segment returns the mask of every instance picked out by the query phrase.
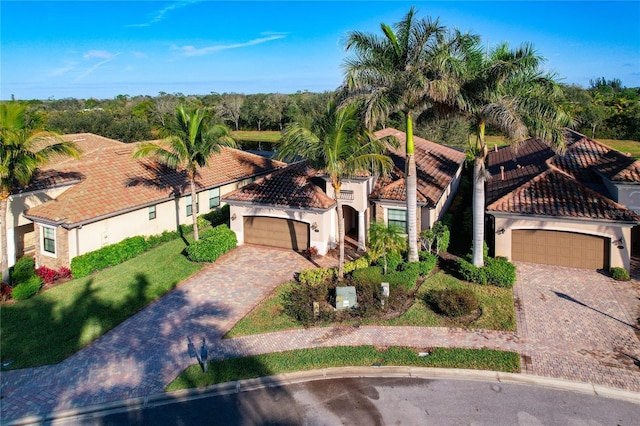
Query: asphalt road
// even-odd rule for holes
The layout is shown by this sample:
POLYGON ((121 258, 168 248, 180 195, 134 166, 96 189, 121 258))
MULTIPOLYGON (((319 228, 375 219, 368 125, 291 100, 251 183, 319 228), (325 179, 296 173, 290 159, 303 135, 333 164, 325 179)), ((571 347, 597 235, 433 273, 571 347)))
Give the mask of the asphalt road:
POLYGON ((324 425, 598 425, 640 425, 640 404, 578 393, 531 386, 484 381, 405 378, 347 378, 304 382, 282 387, 274 387, 225 395, 195 397, 179 401, 169 400, 142 409, 136 408, 121 409, 57 421, 52 424, 71 425, 324 425))

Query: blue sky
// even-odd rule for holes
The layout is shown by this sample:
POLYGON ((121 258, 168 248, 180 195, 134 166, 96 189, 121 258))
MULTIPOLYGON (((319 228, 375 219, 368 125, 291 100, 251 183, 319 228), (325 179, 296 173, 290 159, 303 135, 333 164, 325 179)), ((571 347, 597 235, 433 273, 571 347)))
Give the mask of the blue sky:
POLYGON ((342 82, 342 65, 346 55, 343 44, 346 33, 356 30, 380 34, 380 22, 395 24, 414 5, 421 16, 439 18, 442 24, 479 34, 488 46, 507 40, 514 46, 526 41, 532 42, 539 53, 547 59, 546 68, 557 73, 564 82, 588 87, 590 78, 619 78, 626 87, 640 87, 640 1, 501 1, 497 2, 475 1, 317 1, 141 1, 1 1, 0 6, 0 100, 14 99, 112 98, 120 94, 156 96, 160 92, 203 95, 213 92, 261 93, 333 90, 342 82))

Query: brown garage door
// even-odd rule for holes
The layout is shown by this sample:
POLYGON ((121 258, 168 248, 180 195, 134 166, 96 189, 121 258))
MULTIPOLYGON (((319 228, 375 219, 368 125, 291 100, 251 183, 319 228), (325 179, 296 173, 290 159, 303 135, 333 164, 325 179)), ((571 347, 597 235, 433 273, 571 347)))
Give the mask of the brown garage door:
POLYGON ((576 233, 555 231, 533 230, 513 230, 512 235, 512 260, 591 269, 604 269, 608 268, 609 248, 610 242, 607 238, 576 233))
POLYGON ((244 217, 244 241, 247 243, 292 249, 297 251, 309 249, 309 225, 305 223, 288 219, 265 217, 257 217, 244 217))

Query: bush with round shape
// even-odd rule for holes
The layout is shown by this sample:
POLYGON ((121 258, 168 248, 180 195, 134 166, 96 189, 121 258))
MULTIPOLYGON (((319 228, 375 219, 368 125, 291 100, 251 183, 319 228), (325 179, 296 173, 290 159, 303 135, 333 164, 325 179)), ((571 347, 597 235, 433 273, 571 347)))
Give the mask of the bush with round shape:
POLYGON ((449 317, 457 317, 470 314, 478 309, 479 305, 475 295, 470 289, 462 288, 447 288, 442 290, 433 290, 427 295, 429 304, 438 312, 449 317))
POLYGON ((630 275, 628 271, 624 268, 618 267, 611 267, 610 270, 611 277, 615 280, 620 281, 629 281, 630 279, 630 275))
POLYGON ((39 291, 42 284, 42 280, 39 276, 35 275, 29 279, 19 284, 13 288, 12 295, 13 300, 24 300, 29 298, 36 294, 39 291))
POLYGON ((23 282, 27 281, 36 275, 35 266, 35 261, 32 257, 26 256, 22 256, 15 264, 11 272, 11 280, 13 287, 23 282))

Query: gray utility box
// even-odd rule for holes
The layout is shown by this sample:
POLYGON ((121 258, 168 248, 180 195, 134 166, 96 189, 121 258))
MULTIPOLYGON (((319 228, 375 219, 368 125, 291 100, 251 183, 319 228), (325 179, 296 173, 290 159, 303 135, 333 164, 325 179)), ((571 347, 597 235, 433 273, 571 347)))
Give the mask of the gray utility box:
POLYGON ((348 309, 357 306, 356 291, 355 286, 345 286, 341 287, 336 287, 336 309, 339 310, 348 309))

